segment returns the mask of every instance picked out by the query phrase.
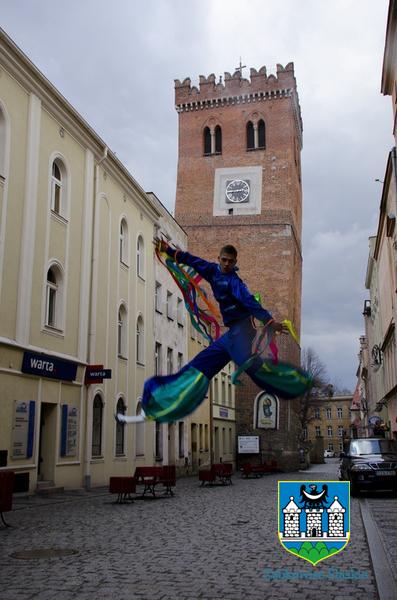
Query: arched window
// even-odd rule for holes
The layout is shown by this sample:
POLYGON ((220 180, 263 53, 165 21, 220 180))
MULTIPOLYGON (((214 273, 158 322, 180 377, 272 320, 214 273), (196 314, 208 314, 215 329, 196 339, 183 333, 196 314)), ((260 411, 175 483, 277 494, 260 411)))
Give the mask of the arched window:
POLYGON ((127 353, 127 312, 125 307, 122 303, 119 308, 118 315, 118 356, 126 359, 127 353))
POLYGON ((136 361, 140 364, 144 365, 144 324, 143 320, 140 315, 137 320, 136 327, 136 361))
POLYGON ((102 456, 102 440, 103 418, 103 402, 101 397, 98 393, 94 398, 93 407, 92 434, 92 457, 98 457, 102 456))
POLYGON ((204 155, 210 155, 211 153, 211 134, 209 126, 204 128, 203 137, 204 151, 204 155))
POLYGON ((221 128, 219 125, 215 127, 215 153, 217 154, 221 154, 222 152, 222 133, 221 128))
POLYGON ((249 121, 246 128, 247 132, 247 150, 251 150, 255 149, 254 129, 253 122, 249 121))
MULTIPOLYGON (((136 434, 135 443, 135 452, 136 456, 144 456, 145 452, 144 448, 145 422, 141 422, 136 424, 135 429, 135 436, 136 434)), ((141 402, 138 402, 136 410, 136 415, 142 414, 142 407, 141 402)))
POLYGON ((137 243, 137 273, 139 277, 144 278, 144 242, 142 236, 138 236, 137 243))
POLYGON ((62 330, 62 276, 60 270, 54 264, 47 270, 46 287, 45 326, 56 328, 62 330))
POLYGON ((55 213, 64 217, 66 216, 66 192, 65 188, 66 178, 66 173, 65 168, 61 160, 57 158, 52 165, 51 192, 51 210, 55 213))
POLYGON ((126 220, 122 219, 120 223, 119 244, 119 248, 120 262, 124 264, 124 265, 128 265, 128 228, 126 220))
MULTIPOLYGON (((120 456, 125 454, 125 423, 121 423, 117 421, 116 424, 116 456, 120 456)), ((117 408, 116 410, 117 414, 123 414, 124 416, 126 410, 124 400, 120 397, 117 402, 117 408)))
POLYGON ((258 123, 258 149, 263 149, 266 147, 265 132, 265 124, 263 120, 261 118, 258 123))

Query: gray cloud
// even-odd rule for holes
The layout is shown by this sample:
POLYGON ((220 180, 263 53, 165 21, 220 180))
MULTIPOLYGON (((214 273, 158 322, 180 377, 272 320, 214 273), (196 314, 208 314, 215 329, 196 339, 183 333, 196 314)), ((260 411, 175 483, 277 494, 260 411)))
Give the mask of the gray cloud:
POLYGON ((361 310, 366 293, 364 280, 368 251, 368 235, 375 234, 381 189, 375 178, 383 179, 388 152, 393 144, 391 100, 380 95, 380 85, 388 0, 299 0, 249 0, 243 3, 239 0, 115 0, 69 0, 66 11, 54 0, 2 0, 2 25, 7 32, 116 153, 143 187, 156 193, 169 209, 173 207, 176 182, 177 144, 177 116, 174 109, 173 79, 189 76, 197 83, 199 75, 235 70, 241 54, 245 66, 258 68, 265 64, 270 72, 275 72, 277 63, 294 62, 304 124, 304 148, 302 153, 304 218, 303 233, 304 271, 302 344, 313 347, 327 367, 333 382, 354 388, 359 336, 363 329, 361 310))

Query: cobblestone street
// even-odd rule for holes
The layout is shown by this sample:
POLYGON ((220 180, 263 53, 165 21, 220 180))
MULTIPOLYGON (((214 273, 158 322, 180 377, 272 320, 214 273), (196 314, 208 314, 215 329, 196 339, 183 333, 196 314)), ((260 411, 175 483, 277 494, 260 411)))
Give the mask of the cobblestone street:
MULTIPOLYGON (((361 499, 351 499, 351 540, 345 550, 314 567, 284 551, 277 539, 277 481, 289 479, 335 479, 337 463, 318 466, 310 471, 245 480, 235 474, 233 486, 199 487, 197 478, 178 479, 175 497, 143 500, 137 499, 133 504, 117 505, 106 490, 65 492, 50 498, 18 498, 15 502, 15 510, 6 517, 12 528, 0 530, 1 600, 53 599, 57 600, 99 598, 130 599, 134 598, 195 599, 274 599, 279 598, 318 599, 319 594, 333 600, 378 598, 377 591, 360 510, 361 499), (12 557, 14 552, 34 549, 69 549, 78 552, 70 556, 23 560, 12 557), (358 580, 329 577, 331 571, 345 572, 352 569, 359 571, 363 577, 358 580), (288 569, 290 579, 269 579, 269 573, 288 569), (295 578, 316 571, 320 579, 315 581, 295 578)), ((396 560, 396 546, 393 537, 397 524, 395 511, 381 531, 386 544, 395 545, 389 560, 396 560)), ((394 498, 369 499, 373 513, 381 524, 385 505, 396 505, 394 498)))

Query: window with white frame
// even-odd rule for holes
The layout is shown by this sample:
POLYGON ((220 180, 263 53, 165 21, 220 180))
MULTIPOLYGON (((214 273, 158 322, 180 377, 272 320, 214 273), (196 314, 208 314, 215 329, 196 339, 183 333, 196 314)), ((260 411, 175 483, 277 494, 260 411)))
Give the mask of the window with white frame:
POLYGON ((184 324, 184 309, 183 311, 184 305, 183 301, 181 298, 177 297, 177 322, 179 326, 183 326, 184 324))
POLYGON ((160 313, 162 313, 162 284, 156 281, 155 284, 155 310, 160 313))
POLYGON ((316 426, 315 429, 315 436, 317 437, 321 437, 321 430, 320 426, 316 426))
POLYGON ((341 451, 342 453, 343 449, 343 441, 340 441, 339 444, 339 451, 341 451))
POLYGON ((332 437, 333 435, 333 431, 332 426, 328 426, 327 429, 327 435, 328 437, 332 437))
POLYGON ((65 205, 66 195, 66 173, 65 168, 61 160, 58 158, 53 161, 51 179, 51 210, 55 213, 64 217, 66 216, 66 209, 65 205))
POLYGON ((343 437, 343 430, 344 432, 343 426, 338 426, 338 437, 343 437))
POLYGON ((119 242, 119 248, 120 262, 128 267, 128 228, 126 220, 123 218, 120 223, 119 242))
POLYGON ((103 402, 101 397, 98 393, 94 398, 93 405, 92 432, 92 442, 91 446, 92 450, 91 452, 93 458, 102 456, 102 441, 103 419, 103 402))
POLYGON ((62 275, 60 270, 56 265, 52 265, 47 271, 46 286, 45 326, 55 328, 61 330, 62 326, 62 275))
POLYGON ((162 375, 161 371, 162 371, 161 367, 162 353, 162 347, 161 343, 157 342, 155 344, 155 375, 162 375))
POLYGON ((177 369, 179 372, 182 368, 183 364, 183 354, 179 352, 178 351, 177 360, 177 369))
POLYGON ((127 311, 125 305, 121 304, 118 311, 118 356, 122 358, 126 358, 127 354, 127 311))
POLYGON ((171 348, 167 348, 167 361, 166 365, 167 369, 167 375, 169 375, 173 373, 173 349, 171 348))
POLYGON ((167 318, 171 320, 173 320, 173 294, 169 291, 167 291, 166 303, 167 313, 167 318))
POLYGON ((306 441, 308 434, 308 432, 307 427, 304 427, 303 430, 303 439, 305 439, 306 441))
POLYGON ((330 451, 334 451, 334 446, 333 442, 328 442, 328 450, 330 451))
POLYGON ((139 277, 144 278, 144 271, 145 267, 144 260, 144 242, 142 236, 138 236, 137 243, 137 273, 139 277))
POLYGON ((184 457, 185 450, 184 429, 184 423, 183 421, 179 421, 178 426, 178 436, 179 456, 180 458, 184 457))
MULTIPOLYGON (((125 423, 120 422, 116 420, 116 456, 123 456, 125 453, 125 423)), ((116 413, 125 415, 126 409, 124 399, 120 397, 117 402, 116 413)))
POLYGON ((326 417, 327 419, 331 419, 332 415, 331 408, 326 408, 326 417))
POLYGON ((142 316, 139 316, 137 320, 136 327, 136 361, 140 364, 144 365, 144 324, 142 316))
POLYGON ((320 410, 317 406, 314 410, 314 417, 315 419, 319 419, 320 417, 320 410))
POLYGON ((161 461, 163 458, 163 428, 161 423, 157 421, 156 420, 155 427, 155 457, 156 461, 161 461))
MULTIPOLYGON (((145 452, 144 448, 145 444, 145 439, 144 441, 145 433, 145 422, 138 422, 135 426, 135 454, 138 458, 138 456, 144 456, 145 452)), ((142 414, 142 407, 141 402, 137 402, 136 415, 138 416, 142 414)))
POLYGON ((342 407, 338 407, 337 410, 337 415, 338 419, 341 419, 343 416, 343 411, 342 407))

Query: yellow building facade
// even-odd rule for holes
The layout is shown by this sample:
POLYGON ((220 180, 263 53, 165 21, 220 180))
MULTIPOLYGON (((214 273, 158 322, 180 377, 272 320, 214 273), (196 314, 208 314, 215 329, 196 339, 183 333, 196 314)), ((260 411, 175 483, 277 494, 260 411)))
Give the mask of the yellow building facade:
POLYGON ((140 428, 118 425, 113 417, 117 411, 135 414, 140 411, 140 396, 145 378, 154 373, 154 263, 152 239, 159 214, 153 202, 101 139, 7 36, 0 30, 0 429, 0 468, 11 468, 23 477, 32 491, 38 486, 90 486, 106 484, 110 475, 131 474, 137 461, 154 464, 154 424, 145 422, 140 428))
POLYGON ((334 451, 336 456, 343 450, 343 442, 351 437, 351 415, 352 395, 329 397, 321 397, 311 400, 309 409, 307 426, 304 432, 305 438, 310 442, 315 443, 316 439, 323 438, 325 450, 334 451))

